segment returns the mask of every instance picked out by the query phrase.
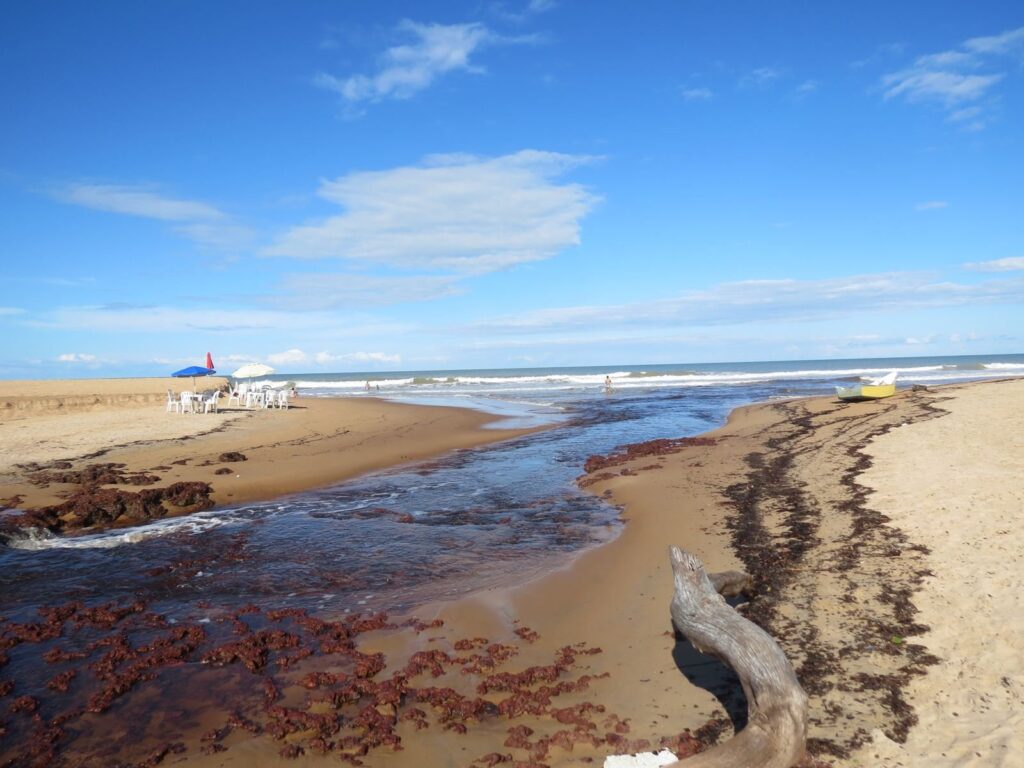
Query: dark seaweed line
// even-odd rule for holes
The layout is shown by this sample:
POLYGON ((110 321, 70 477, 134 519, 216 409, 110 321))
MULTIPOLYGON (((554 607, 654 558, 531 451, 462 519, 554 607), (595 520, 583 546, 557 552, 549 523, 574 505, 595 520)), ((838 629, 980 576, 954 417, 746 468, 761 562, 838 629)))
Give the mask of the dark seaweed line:
MULTIPOLYGON (((796 633, 805 658, 797 673, 812 699, 833 687, 826 677, 841 671, 836 654, 820 642, 817 630, 810 626, 777 626, 778 607, 807 553, 818 543, 816 535, 821 521, 821 510, 804 491, 804 484, 790 476, 796 456, 814 449, 814 445, 797 447, 821 425, 798 402, 774 406, 787 416, 792 429, 767 440, 766 451, 750 453, 745 459, 749 469, 745 480, 724 490, 735 511, 727 520, 735 552, 753 577, 758 596, 747 606, 746 616, 782 640, 796 633), (775 503, 789 509, 778 542, 765 526, 761 514, 767 503, 775 503)), ((885 434, 897 424, 888 421, 869 431, 845 450, 853 463, 840 480, 850 495, 837 508, 851 517, 853 534, 836 569, 852 572, 876 534, 892 552, 915 551, 919 556, 928 553, 924 547, 910 543, 903 532, 888 525, 890 519, 865 505, 869 491, 856 480, 872 463, 864 449, 874 439, 885 434)), ((887 734, 901 742, 917 718, 902 692, 910 679, 938 661, 921 646, 908 643, 904 648, 908 661, 896 675, 860 677, 858 690, 885 689, 885 703, 893 714, 893 724, 887 734)), ((883 589, 882 600, 891 606, 893 623, 866 628, 860 643, 867 645, 881 634, 903 637, 924 633, 928 628, 912 621, 916 610, 911 599, 928 571, 916 570, 909 587, 883 589)), ((843 743, 828 739, 811 739, 808 744, 810 753, 846 757, 868 734, 860 731, 858 737, 843 743)), ((946 412, 915 393, 913 421, 944 416, 946 412)), ((889 404, 886 409, 872 417, 876 419, 890 415, 897 406, 889 404)), ((843 417, 832 422, 853 421, 863 417, 843 417)), ((834 717, 842 714, 833 709, 828 713, 834 717)))

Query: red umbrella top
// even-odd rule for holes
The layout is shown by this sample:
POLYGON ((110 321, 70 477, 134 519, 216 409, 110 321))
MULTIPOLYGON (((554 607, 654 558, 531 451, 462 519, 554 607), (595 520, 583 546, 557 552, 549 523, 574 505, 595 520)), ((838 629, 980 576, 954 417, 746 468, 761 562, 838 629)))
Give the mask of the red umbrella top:
POLYGON ((214 369, 215 367, 213 363, 211 353, 207 352, 206 356, 206 360, 205 367, 209 369, 214 369))

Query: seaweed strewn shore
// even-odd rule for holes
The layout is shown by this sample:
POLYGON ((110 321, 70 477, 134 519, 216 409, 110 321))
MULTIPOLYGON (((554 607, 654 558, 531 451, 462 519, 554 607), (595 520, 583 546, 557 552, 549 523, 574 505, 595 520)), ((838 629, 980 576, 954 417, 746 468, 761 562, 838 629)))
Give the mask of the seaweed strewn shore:
MULTIPOLYGON (((673 634, 667 610, 672 588, 665 546, 676 542, 695 552, 713 570, 747 569, 755 578, 755 591, 740 610, 774 634, 792 660, 811 699, 810 753, 803 765, 856 765, 866 750, 886 750, 900 760, 913 743, 922 702, 919 687, 951 660, 928 639, 950 628, 918 614, 918 600, 949 565, 899 521, 918 512, 893 499, 902 460, 897 450, 880 465, 875 446, 933 428, 960 430, 980 456, 1013 437, 995 425, 978 439, 978 414, 954 420, 958 404, 979 397, 1004 415, 1024 381, 906 392, 884 403, 846 405, 824 397, 740 407, 723 428, 698 437, 653 440, 591 458, 580 486, 620 505, 625 524, 615 540, 564 559, 561 568, 521 560, 518 586, 494 586, 388 617, 379 613, 291 607, 273 596, 272 573, 265 573, 267 597, 245 606, 195 598, 184 605, 164 600, 254 557, 259 521, 210 540, 201 553, 180 540, 180 553, 149 575, 154 600, 104 600, 98 584, 71 599, 5 614, 0 632, 1 756, 20 766, 43 760, 55 765, 100 759, 148 766, 183 759, 194 765, 279 765, 301 756, 306 764, 348 762, 390 766, 565 765, 599 761, 604 754, 667 746, 688 755, 742 727, 746 703, 732 673, 673 634), (880 491, 863 482, 886 468, 880 491)), ((121 467, 52 469, 51 481, 135 477, 121 467)), ((934 444, 915 444, 915 475, 927 478, 934 444)), ((1008 668, 1002 688, 1011 699, 1021 676, 1008 668)), ((1015 523, 1002 513, 993 537, 1013 534, 1015 523)), ((303 443, 281 441, 266 453, 270 458, 303 443)), ((985 587, 1004 599, 1012 579, 985 587)), ((338 586, 351 577, 339 563, 338 586)), ((396 530, 420 527, 395 519, 396 530)), ((993 627, 980 617, 975 633, 993 627)))

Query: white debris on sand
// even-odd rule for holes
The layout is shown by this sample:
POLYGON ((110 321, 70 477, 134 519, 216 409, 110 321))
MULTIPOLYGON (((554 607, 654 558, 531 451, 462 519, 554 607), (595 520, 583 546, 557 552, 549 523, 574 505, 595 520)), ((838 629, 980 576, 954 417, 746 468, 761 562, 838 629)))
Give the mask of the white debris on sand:
POLYGON ((604 768, 659 768, 674 763, 679 759, 667 748, 658 753, 648 752, 631 755, 619 755, 605 757, 604 768))

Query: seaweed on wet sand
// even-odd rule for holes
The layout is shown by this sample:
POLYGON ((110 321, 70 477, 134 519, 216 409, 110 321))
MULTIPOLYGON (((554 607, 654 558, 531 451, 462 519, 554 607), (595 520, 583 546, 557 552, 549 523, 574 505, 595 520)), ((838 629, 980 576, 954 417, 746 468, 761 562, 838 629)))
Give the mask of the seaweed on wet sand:
POLYGON ((95 463, 87 465, 79 470, 72 470, 71 462, 58 462, 49 469, 43 469, 28 474, 28 481, 34 485, 45 487, 51 484, 102 485, 150 485, 159 481, 160 477, 144 472, 125 471, 125 463, 95 463))
POLYGON ((653 456, 660 456, 677 453, 687 447, 709 447, 717 444, 716 438, 706 437, 701 436, 672 439, 656 439, 644 442, 626 445, 617 451, 607 456, 594 455, 589 457, 584 464, 584 471, 588 474, 616 467, 639 458, 653 456))
MULTIPOLYGON (((361 634, 377 631, 416 633, 441 626, 435 622, 394 622, 384 613, 329 620, 298 609, 268 610, 252 605, 221 611, 206 603, 203 612, 217 615, 212 624, 171 623, 141 602, 91 605, 75 602, 40 610, 41 622, 0 623, 0 639, 4 647, 38 644, 40 653, 18 656, 19 664, 31 659, 51 683, 40 696, 7 700, 4 715, 13 718, 1 755, 27 762, 75 755, 83 716, 108 717, 115 707, 135 707, 158 677, 162 688, 196 673, 205 676, 203 685, 190 691, 210 691, 212 701, 232 702, 217 726, 175 743, 209 755, 232 749, 231 733, 275 742, 282 757, 321 754, 359 765, 372 751, 402 749, 402 733, 438 728, 456 738, 481 724, 506 721, 513 730, 517 717, 530 716, 530 725, 510 732, 506 750, 481 758, 483 764, 515 761, 536 765, 554 751, 641 744, 628 739, 629 724, 596 701, 578 701, 599 676, 580 668, 581 662, 601 650, 582 643, 555 649, 549 662, 515 668, 510 665, 536 634, 524 626, 515 635, 519 645, 475 637, 453 640, 449 651, 439 647, 413 652, 401 666, 390 670, 385 655, 358 647, 361 634), (572 693, 577 699, 562 703, 572 693)), ((175 753, 172 749, 152 751, 140 733, 135 742, 130 735, 116 747, 119 755, 153 765, 175 753)))

